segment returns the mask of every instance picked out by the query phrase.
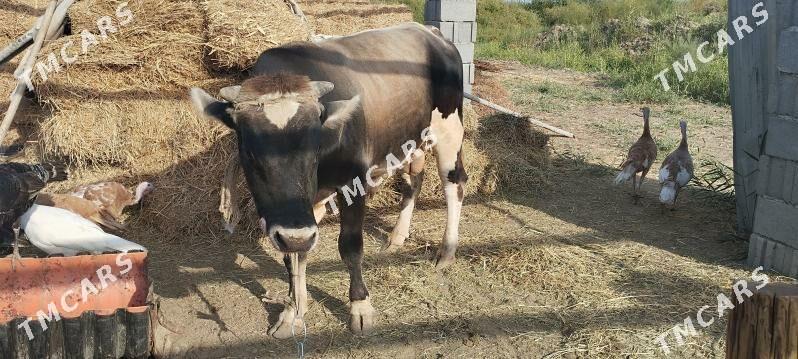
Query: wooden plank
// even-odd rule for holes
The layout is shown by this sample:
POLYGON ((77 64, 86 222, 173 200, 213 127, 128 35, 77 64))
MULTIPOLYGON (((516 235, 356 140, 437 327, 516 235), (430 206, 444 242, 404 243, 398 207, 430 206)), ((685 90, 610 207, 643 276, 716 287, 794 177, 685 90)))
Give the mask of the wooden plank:
POLYGON ((726 337, 726 359, 734 359, 738 356, 735 354, 739 352, 739 343, 737 339, 737 334, 739 331, 738 326, 740 322, 741 324, 740 318, 741 310, 732 310, 729 312, 729 316, 727 320, 726 337))
POLYGON ((787 338, 789 339, 788 346, 788 353, 787 358, 792 359, 798 359, 798 297, 790 297, 790 306, 789 329, 787 338))
POLYGON ((788 358, 789 352, 789 331, 789 323, 790 297, 782 296, 776 296, 774 299, 775 302, 773 314, 773 350, 774 358, 779 359, 784 359, 788 358))
POLYGON ((752 298, 756 306, 754 309, 756 312, 756 330, 755 354, 754 358, 761 359, 770 359, 772 356, 772 316, 774 295, 761 293, 752 298))
MULTIPOLYGON (((740 322, 736 340, 737 342, 736 350, 735 354, 736 358, 743 358, 747 359, 753 357, 754 350, 756 329, 756 324, 755 320, 756 314, 755 306, 753 305, 751 300, 738 304, 737 310, 741 311, 739 318, 740 322)), ((735 298, 734 294, 729 298, 735 298)), ((736 303, 736 298, 732 300, 736 303)))

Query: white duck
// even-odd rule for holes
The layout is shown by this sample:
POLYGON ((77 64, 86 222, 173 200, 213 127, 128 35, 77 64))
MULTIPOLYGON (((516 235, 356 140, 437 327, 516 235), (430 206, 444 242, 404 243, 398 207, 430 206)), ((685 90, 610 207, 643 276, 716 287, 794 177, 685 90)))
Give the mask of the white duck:
POLYGON ((136 250, 146 251, 145 247, 105 232, 96 224, 70 211, 59 208, 34 204, 20 219, 20 223, 30 242, 36 247, 49 254, 62 254, 66 256, 71 256, 81 252, 101 253, 111 251, 117 251, 126 252, 136 250))

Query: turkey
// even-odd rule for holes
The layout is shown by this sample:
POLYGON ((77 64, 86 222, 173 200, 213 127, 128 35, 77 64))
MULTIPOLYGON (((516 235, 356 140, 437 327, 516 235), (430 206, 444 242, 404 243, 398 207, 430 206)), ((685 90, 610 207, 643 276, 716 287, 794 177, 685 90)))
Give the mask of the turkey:
POLYGON ((660 198, 660 202, 672 208, 675 204, 681 188, 686 186, 690 182, 693 177, 693 161, 689 151, 687 139, 687 124, 684 120, 680 122, 681 136, 681 141, 678 148, 665 158, 660 168, 659 177, 659 181, 661 185, 660 198))
POLYGON ((40 205, 49 206, 65 209, 77 214, 107 229, 114 231, 123 231, 125 228, 123 224, 119 222, 109 213, 95 203, 86 199, 66 194, 58 194, 42 193, 37 196, 35 203, 40 205))
POLYGON ((13 250, 14 258, 19 258, 17 242, 18 231, 15 226, 20 216, 30 208, 39 192, 45 187, 48 182, 63 181, 69 176, 64 164, 51 162, 38 164, 27 164, 10 162, 0 164, 0 247, 0 252, 7 254, 13 242, 13 250))
POLYGON ((102 210, 108 213, 114 220, 119 221, 125 208, 140 203, 142 199, 148 195, 154 190, 154 186, 148 182, 142 182, 137 185, 135 191, 131 191, 122 184, 117 182, 102 182, 93 184, 80 186, 72 190, 69 194, 73 196, 85 199, 94 203, 102 210))
POLYGON ((146 251, 143 246, 105 232, 95 223, 68 210, 42 205, 34 204, 20 219, 21 226, 31 244, 48 254, 62 254, 66 256, 72 256, 82 252, 90 252, 96 254, 112 251, 126 252, 135 250, 146 251))
POLYGON ((622 170, 617 176, 615 180, 616 185, 629 181, 631 178, 635 199, 639 198, 639 191, 646 176, 657 156, 657 146, 651 135, 649 125, 650 109, 646 107, 641 109, 643 113, 644 124, 642 135, 629 149, 627 158, 620 167, 622 170), (641 173, 639 180, 637 178, 637 173, 641 173))

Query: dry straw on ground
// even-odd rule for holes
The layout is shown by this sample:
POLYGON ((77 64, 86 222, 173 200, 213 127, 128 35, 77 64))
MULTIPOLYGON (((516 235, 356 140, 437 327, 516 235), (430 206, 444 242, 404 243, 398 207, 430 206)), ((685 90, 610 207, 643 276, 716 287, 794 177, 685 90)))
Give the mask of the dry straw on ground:
POLYGON ((235 71, 246 70, 252 66, 263 51, 282 44, 294 41, 303 41, 308 39, 310 34, 308 25, 292 12, 284 0, 259 0, 251 1, 229 0, 203 0, 202 5, 207 15, 207 43, 208 63, 212 68, 223 71, 235 71))

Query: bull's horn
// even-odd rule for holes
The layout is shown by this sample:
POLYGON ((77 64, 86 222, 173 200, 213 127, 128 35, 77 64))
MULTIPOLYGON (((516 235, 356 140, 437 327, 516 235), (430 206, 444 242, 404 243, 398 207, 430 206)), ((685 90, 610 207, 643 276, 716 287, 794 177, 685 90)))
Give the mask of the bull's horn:
POLYGON ((334 89, 334 84, 330 82, 324 81, 312 81, 311 80, 310 85, 314 90, 317 94, 318 97, 320 98, 329 93, 334 89))
POLYGON ((220 97, 229 102, 234 102, 235 100, 238 96, 240 92, 241 86, 231 86, 223 88, 219 91, 219 93, 220 97))

